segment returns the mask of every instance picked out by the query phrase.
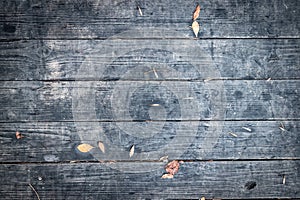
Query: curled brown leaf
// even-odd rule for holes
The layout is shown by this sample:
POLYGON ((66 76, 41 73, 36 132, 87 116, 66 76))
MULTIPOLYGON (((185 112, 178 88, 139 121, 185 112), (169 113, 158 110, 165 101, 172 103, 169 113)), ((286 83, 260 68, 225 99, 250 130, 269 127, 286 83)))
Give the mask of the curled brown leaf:
POLYGON ((193 14, 193 20, 195 20, 199 17, 200 11, 200 6, 199 3, 196 7, 196 8, 193 14))

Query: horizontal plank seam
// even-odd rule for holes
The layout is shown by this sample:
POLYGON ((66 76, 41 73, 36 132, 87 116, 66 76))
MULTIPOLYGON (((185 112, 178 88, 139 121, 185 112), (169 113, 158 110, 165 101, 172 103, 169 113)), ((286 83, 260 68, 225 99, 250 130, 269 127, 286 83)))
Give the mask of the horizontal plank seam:
POLYGON ((256 122, 262 122, 266 121, 270 122, 283 121, 300 121, 300 118, 274 118, 270 119, 224 119, 220 120, 212 119, 199 119, 201 120, 192 119, 186 120, 188 119, 176 120, 91 120, 87 121, 81 120, 55 120, 51 121, 35 120, 30 120, 10 121, 0 121, 0 124, 5 123, 21 123, 40 122, 66 122, 64 123, 71 122, 109 122, 107 123, 116 122, 126 122, 128 123, 133 122, 131 123, 140 122, 231 122, 229 121, 236 122, 243 122, 243 121, 247 122, 251 121, 256 122))
POLYGON ((110 40, 283 40, 288 39, 286 40, 292 39, 290 40, 300 39, 300 37, 298 36, 292 36, 288 37, 209 37, 197 38, 189 37, 191 38, 181 37, 176 38, 172 37, 163 37, 159 38, 151 37, 138 38, 131 37, 133 38, 117 37, 112 37, 114 38, 108 37, 99 37, 79 38, 74 37, 66 38, 49 38, 45 37, 33 38, 25 38, 27 37, 21 38, 11 38, 7 39, 2 38, 1 37, 0 42, 4 42, 23 41, 28 41, 45 40, 43 41, 50 40, 76 40, 74 41, 83 40, 93 40, 97 41, 98 40, 100 41, 109 39, 110 40))
MULTIPOLYGON (((106 82, 155 82, 163 82, 161 81, 168 82, 200 82, 198 83, 217 81, 265 81, 269 82, 278 81, 300 81, 300 77, 292 78, 274 78, 273 80, 271 76, 269 81, 267 78, 263 79, 261 78, 253 79, 249 79, 229 78, 214 78, 210 79, 208 76, 208 79, 151 79, 147 80, 143 79, 132 79, 134 80, 128 79, 113 79, 109 80, 97 79, 52 79, 44 80, 40 79, 34 80, 0 80, 0 84, 1 86, 1 82, 45 82, 49 83, 54 82, 52 83, 59 82, 99 82, 97 81, 106 82)), ((6 89, 10 89, 7 87, 0 87, 0 89, 4 88, 6 89)))
MULTIPOLYGON (((85 164, 83 163, 90 164, 98 163, 102 164, 123 163, 164 163, 164 161, 154 160, 103 160, 99 161, 95 160, 88 161, 82 160, 67 160, 67 161, 47 162, 43 161, 39 162, 38 161, 34 162, 6 162, 4 161, 0 162, 0 165, 24 165, 29 164, 33 165, 42 164, 50 165, 61 164, 85 164)), ((264 158, 260 159, 257 158, 253 159, 205 159, 201 160, 199 159, 189 160, 179 159, 179 160, 184 162, 185 163, 194 163, 215 162, 261 162, 282 161, 300 161, 300 157, 286 157, 284 158, 277 158, 271 159, 273 158, 267 159, 264 158)))

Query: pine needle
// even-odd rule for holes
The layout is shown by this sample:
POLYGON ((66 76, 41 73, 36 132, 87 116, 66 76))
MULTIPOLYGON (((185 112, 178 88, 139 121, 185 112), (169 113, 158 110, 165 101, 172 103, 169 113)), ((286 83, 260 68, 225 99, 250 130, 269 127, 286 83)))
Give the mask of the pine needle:
POLYGON ((37 192, 33 186, 29 183, 30 188, 34 191, 38 199, 39 200, 40 200, 39 194, 37 192))

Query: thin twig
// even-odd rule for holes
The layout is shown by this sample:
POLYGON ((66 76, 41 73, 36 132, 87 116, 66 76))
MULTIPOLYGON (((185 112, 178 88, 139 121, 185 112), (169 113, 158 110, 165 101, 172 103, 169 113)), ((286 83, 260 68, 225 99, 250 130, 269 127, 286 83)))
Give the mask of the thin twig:
POLYGON ((40 200, 39 194, 37 192, 33 186, 29 183, 29 185, 33 191, 34 191, 38 199, 39 200, 40 200))

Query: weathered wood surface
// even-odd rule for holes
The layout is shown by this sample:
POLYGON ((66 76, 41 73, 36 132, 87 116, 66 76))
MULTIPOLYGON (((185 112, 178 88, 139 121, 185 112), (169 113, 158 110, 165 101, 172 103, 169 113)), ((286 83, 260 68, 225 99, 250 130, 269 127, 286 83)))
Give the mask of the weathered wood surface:
MULTIPOLYGON (((189 27, 192 21, 192 14, 198 1, 184 1, 186 0, 175 1, 171 0, 156 2, 150 0, 142 1, 111 1, 107 0, 103 1, 67 1, 63 0, 49 1, 19 1, 5 0, 0 3, 1 10, 0 15, 1 19, 0 26, 0 38, 5 39, 18 39, 22 38, 26 39, 43 38, 62 39, 79 38, 83 39, 102 38, 106 38, 134 27, 146 30, 150 27, 162 27, 180 32, 187 38, 194 38, 192 31, 189 27), (140 16, 138 6, 142 9, 143 16, 140 16)), ((199 20, 201 27, 200 38, 236 38, 241 37, 248 38, 259 37, 257 38, 280 37, 299 38, 299 2, 291 0, 275 0, 271 1, 265 0, 260 1, 226 0, 216 0, 212 1, 201 1, 201 11, 199 20)), ((178 38, 183 36, 173 35, 169 35, 166 30, 165 37, 178 38)))
POLYGON ((191 50, 190 43, 183 40, 166 40, 162 41, 154 40, 123 40, 107 42, 99 41, 73 40, 37 41, 35 40, 25 41, 0 42, 0 80, 72 80, 76 79, 77 72, 84 63, 86 58, 94 60, 94 64, 99 68, 108 68, 105 76, 99 74, 93 79, 102 80, 181 80, 214 79, 282 79, 296 79, 300 77, 300 60, 299 56, 300 50, 300 40, 296 39, 262 40, 252 40, 205 40, 193 41, 193 43, 199 47, 198 52, 191 53, 179 62, 174 56, 175 52, 165 52, 158 50, 166 47, 187 52, 191 50), (209 74, 210 68, 206 66, 208 61, 200 50, 201 50, 211 58, 213 64, 219 71, 220 75, 212 74, 205 77, 204 74, 209 74), (138 73, 131 73, 131 75, 124 76, 124 72, 136 66, 144 66, 144 72, 138 73), (167 71, 163 65, 167 65, 181 70, 181 76, 168 69, 167 71), (203 65, 200 72, 195 66, 191 65, 191 61, 203 65), (129 50, 137 46, 142 46, 143 50, 133 52, 129 50), (154 42, 157 51, 147 51, 147 47, 153 45, 154 42), (107 51, 105 55, 99 53, 99 48, 103 49, 111 49, 112 52, 107 51), (158 76, 156 77, 148 66, 156 67, 158 76), (117 57, 113 51, 123 52, 125 55, 117 57), (108 58, 111 63, 103 60, 108 58), (144 57, 139 56, 143 54, 144 57))
POLYGON ((0 170, 6 172, 6 175, 1 174, 1 179, 4 184, 1 185, 0 192, 2 199, 34 199, 37 197, 29 186, 29 182, 35 188, 41 199, 72 199, 76 198, 101 199, 184 199, 198 199, 202 197, 211 198, 238 198, 242 197, 247 198, 294 198, 299 197, 300 179, 299 161, 253 161, 239 162, 186 162, 181 165, 178 174, 172 179, 161 179, 162 174, 164 174, 164 163, 143 162, 137 163, 98 163, 48 164, 28 164, 18 165, 8 164, 0 165, 0 170), (119 167, 123 170, 131 170, 134 165, 144 165, 146 171, 148 166, 155 167, 155 170, 149 172, 139 173, 130 172, 124 173, 110 168, 119 167), (282 183, 285 177, 285 184, 282 183))
MULTIPOLYGON (((298 121, 228 121, 215 123, 205 122, 174 122, 170 123, 156 122, 152 122, 147 129, 141 129, 137 130, 133 127, 138 124, 125 122, 116 124, 112 122, 102 123, 93 122, 89 127, 83 122, 45 122, 11 123, 4 124, 0 122, 1 156, 0 160, 2 163, 17 162, 67 162, 75 160, 82 161, 93 161, 95 160, 90 153, 80 153, 76 148, 83 141, 78 134, 78 130, 82 129, 91 134, 96 130, 93 128, 97 126, 98 134, 106 135, 109 139, 114 140, 113 129, 120 129, 126 125, 133 130, 127 132, 120 130, 117 133, 121 132, 121 139, 109 145, 105 143, 106 149, 106 153, 101 155, 101 160, 150 160, 149 156, 142 156, 139 158, 135 156, 131 158, 124 157, 119 158, 119 152, 113 150, 113 146, 123 146, 128 152, 132 144, 135 144, 136 152, 143 151, 151 152, 168 144, 174 156, 168 155, 170 159, 195 160, 245 160, 249 159, 253 160, 282 159, 300 159, 300 141, 299 137, 300 125, 298 121), (185 138, 180 138, 180 142, 173 142, 176 132, 185 131, 185 138), (205 138, 211 138, 215 144, 214 148, 209 148, 205 142, 205 138), (25 137, 17 140, 15 134, 17 130, 25 137), (185 142, 190 142, 185 148, 181 145, 185 142), (198 129, 195 133, 191 130, 198 129), (145 133, 147 137, 142 138, 145 133), (281 129, 282 125, 285 130, 281 129)), ((161 150, 151 159, 158 161, 161 157, 166 156, 166 152, 161 150)), ((90 136, 83 140, 90 145, 97 146, 97 141, 92 140, 90 136)), ((100 151, 97 147, 91 151, 100 151)))
POLYGON ((215 80, 217 81, 198 82, 150 81, 117 81, 109 82, 87 81, 65 82, 15 81, 2 82, 0 89, 0 95, 1 112, 0 119, 2 122, 31 121, 69 121, 74 119, 74 115, 79 116, 74 120, 84 121, 128 121, 167 120, 248 120, 272 120, 299 119, 300 110, 299 101, 299 93, 300 81, 296 80, 266 81, 267 80, 255 81, 238 80, 230 81, 215 80), (87 117, 91 113, 96 113, 95 117, 87 117), (160 104, 152 108, 151 104, 160 104))
POLYGON ((228 199, 267 198, 271 199, 286 198, 300 198, 300 137, 300 103, 299 99, 300 77, 300 17, 300 2, 291 0, 255 1, 233 0, 217 0, 200 2, 192 0, 140 1, 97 1, 93 0, 79 1, 31 1, 2 0, 0 4, 0 171, 0 199, 38 199, 29 184, 33 186, 42 199, 198 199, 202 197, 228 199), (158 160, 167 155, 170 159, 185 160, 174 179, 161 179, 166 163, 158 160), (195 39, 191 28, 192 14, 198 2, 201 6, 199 39, 195 39), (77 145, 86 143, 97 147, 86 153, 78 152, 77 145), (105 154, 97 146, 98 141, 102 141, 105 146, 105 154), (129 151, 133 144, 135 148, 134 156, 129 157, 129 151), (16 139, 17 130, 25 137, 16 139))

